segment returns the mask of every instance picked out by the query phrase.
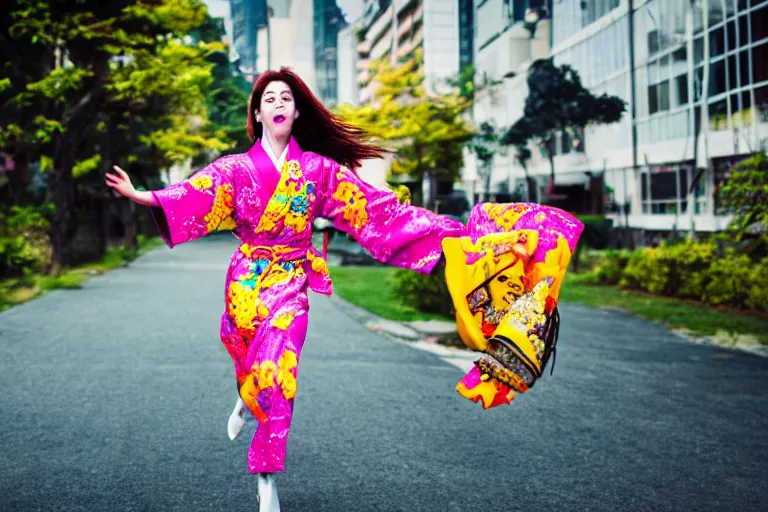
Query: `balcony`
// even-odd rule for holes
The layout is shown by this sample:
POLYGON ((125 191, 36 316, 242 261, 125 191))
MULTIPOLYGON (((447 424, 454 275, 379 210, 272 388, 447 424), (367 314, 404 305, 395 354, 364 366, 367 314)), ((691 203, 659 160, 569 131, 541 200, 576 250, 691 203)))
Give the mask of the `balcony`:
POLYGON ((399 40, 406 35, 413 27, 415 23, 416 23, 423 18, 424 10, 423 3, 412 13, 408 15, 400 24, 398 27, 398 34, 397 36, 399 40))

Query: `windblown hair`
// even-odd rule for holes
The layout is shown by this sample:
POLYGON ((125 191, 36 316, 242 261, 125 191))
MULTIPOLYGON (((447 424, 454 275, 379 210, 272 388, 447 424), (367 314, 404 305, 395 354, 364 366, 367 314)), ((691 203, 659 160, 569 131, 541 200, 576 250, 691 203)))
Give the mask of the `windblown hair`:
POLYGON ((291 88, 299 115, 293 125, 292 134, 303 151, 310 151, 329 158, 342 165, 355 169, 361 165, 361 160, 368 159, 381 158, 388 152, 385 148, 368 143, 369 137, 364 130, 344 122, 337 116, 324 107, 301 78, 287 67, 283 67, 278 71, 266 71, 260 74, 254 85, 248 104, 248 115, 247 126, 249 138, 253 142, 262 136, 263 126, 255 121, 255 110, 259 108, 262 96, 268 84, 274 81, 283 81, 291 88))

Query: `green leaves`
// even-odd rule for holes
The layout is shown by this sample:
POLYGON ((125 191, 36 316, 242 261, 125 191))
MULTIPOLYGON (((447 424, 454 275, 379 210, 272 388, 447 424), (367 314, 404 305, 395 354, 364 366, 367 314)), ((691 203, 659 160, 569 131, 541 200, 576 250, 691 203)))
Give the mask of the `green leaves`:
POLYGON ((529 90, 524 109, 524 117, 520 119, 508 129, 502 138, 502 144, 523 147, 530 141, 545 146, 562 131, 578 133, 587 126, 593 124, 609 124, 619 121, 626 109, 626 103, 620 98, 604 94, 597 97, 582 85, 579 75, 572 67, 565 65, 558 67, 549 59, 535 61, 529 70, 527 81, 529 90))
POLYGON ((718 192, 723 203, 734 215, 732 226, 739 236, 752 231, 760 231, 765 232, 768 227, 768 161, 764 152, 760 152, 736 165, 725 183, 718 192))
POLYGON ((365 129, 377 143, 381 143, 397 150, 391 170, 392 174, 407 174, 419 179, 426 173, 437 174, 453 178, 457 177, 462 165, 461 147, 475 134, 461 115, 471 106, 471 100, 458 94, 441 94, 427 93, 424 86, 424 76, 421 50, 417 50, 412 59, 393 68, 387 59, 371 64, 375 80, 374 104, 357 107, 342 104, 338 109, 339 115, 347 122, 365 129))

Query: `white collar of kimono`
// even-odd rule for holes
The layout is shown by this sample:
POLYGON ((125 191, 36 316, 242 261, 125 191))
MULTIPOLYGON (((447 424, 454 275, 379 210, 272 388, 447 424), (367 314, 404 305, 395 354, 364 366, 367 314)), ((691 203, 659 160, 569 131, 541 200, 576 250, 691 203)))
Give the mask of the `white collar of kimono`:
POLYGON ((288 148, 287 144, 279 159, 276 156, 269 142, 265 136, 261 136, 261 143, 262 147, 267 154, 270 158, 278 171, 280 172, 287 156, 288 148))

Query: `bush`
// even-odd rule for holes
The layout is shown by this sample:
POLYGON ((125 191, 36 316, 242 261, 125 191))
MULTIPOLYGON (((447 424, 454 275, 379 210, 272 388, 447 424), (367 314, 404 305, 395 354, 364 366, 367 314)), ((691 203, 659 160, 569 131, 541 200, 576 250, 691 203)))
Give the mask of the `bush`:
POLYGON ((622 273, 619 283, 620 287, 625 288, 647 291, 656 294, 662 294, 666 288, 669 279, 668 272, 668 268, 659 266, 657 253, 659 249, 651 248, 644 248, 633 253, 629 259, 626 267, 622 273))
POLYGON ((667 274, 668 278, 664 292, 665 295, 696 299, 701 299, 708 282, 707 270, 715 257, 715 246, 709 243, 686 240, 680 243, 672 245, 662 245, 659 249, 658 254, 659 264, 667 268, 667 274))
POLYGON ((0 213, 0 278, 14 277, 27 275, 44 270, 50 261, 50 242, 48 233, 49 223, 41 211, 31 207, 24 207, 14 206, 0 213))
POLYGON ((620 280, 622 287, 642 290, 661 295, 701 299, 708 281, 707 271, 715 255, 715 247, 711 244, 687 240, 676 244, 663 244, 657 248, 643 249, 632 254, 620 280))
POLYGON ((627 250, 608 250, 602 260, 599 264, 595 272, 596 278, 599 283, 609 285, 615 285, 620 282, 623 271, 627 266, 632 255, 632 252, 627 250))
POLYGON ((441 264, 429 276, 410 270, 398 269, 395 273, 395 291, 401 296, 404 303, 420 311, 448 316, 455 315, 455 310, 445 280, 444 268, 441 264))
POLYGON ((759 264, 751 266, 752 268, 749 291, 746 303, 747 307, 759 311, 768 312, 768 258, 764 258, 759 264))
POLYGON ((728 305, 738 308, 746 308, 750 293, 753 263, 746 255, 737 255, 731 251, 723 258, 714 260, 705 274, 708 282, 699 299, 714 305, 728 305))

